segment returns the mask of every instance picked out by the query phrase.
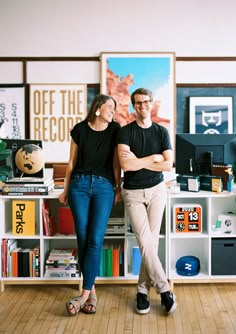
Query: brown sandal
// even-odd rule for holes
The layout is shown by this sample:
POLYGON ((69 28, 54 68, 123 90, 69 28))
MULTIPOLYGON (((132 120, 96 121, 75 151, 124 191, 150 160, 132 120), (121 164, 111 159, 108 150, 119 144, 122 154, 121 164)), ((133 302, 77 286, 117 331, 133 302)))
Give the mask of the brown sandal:
POLYGON ((85 304, 81 296, 78 296, 70 300, 66 303, 66 307, 69 315, 72 316, 73 316, 77 315, 84 306, 85 304), (74 306, 73 307, 71 310, 70 305, 74 306), (78 308, 78 304, 79 302, 80 306, 78 308), (73 313, 73 310, 75 310, 75 313, 73 313))
POLYGON ((95 294, 90 294, 88 299, 84 304, 83 308, 82 309, 83 312, 87 314, 92 314, 96 313, 97 299, 95 294), (93 307, 92 309, 90 308, 93 307))

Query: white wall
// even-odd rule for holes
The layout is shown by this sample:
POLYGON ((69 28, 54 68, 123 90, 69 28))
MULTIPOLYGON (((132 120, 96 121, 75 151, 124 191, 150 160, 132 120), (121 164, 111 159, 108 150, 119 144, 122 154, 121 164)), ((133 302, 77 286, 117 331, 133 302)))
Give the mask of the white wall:
MULTIPOLYGON (((99 1, 73 0, 0 0, 0 57, 97 57, 102 52, 146 52, 171 51, 175 52, 177 57, 236 57, 235 33, 236 29, 236 21, 234 17, 236 10, 236 1, 230 0, 219 2, 212 0, 148 0, 144 1, 136 0, 103 0, 99 1)), ((74 82, 98 83, 100 79, 99 74, 99 62, 93 61, 74 64, 64 62, 63 66, 59 63, 35 62, 27 64, 27 83, 74 82), (75 66, 75 70, 71 71, 71 66, 75 66)), ((176 65, 176 83, 235 83, 236 73, 236 61, 231 62, 193 62, 179 61, 176 65)), ((0 62, 0 83, 23 83, 22 62, 0 62)))
MULTIPOLYGON (((235 40, 236 22, 235 18, 236 6, 236 1, 232 0, 219 1, 213 0, 115 0, 0 0, 0 57, 98 57, 101 52, 175 52, 177 57, 235 57, 233 61, 194 61, 176 61, 176 83, 235 83, 236 75, 236 45, 235 40)), ((27 62, 27 83, 100 83, 99 61, 73 62, 44 62, 27 62)), ((21 62, 0 61, 0 84, 15 83, 23 83, 23 68, 21 62)))
POLYGON ((46 0, 0 0, 0 57, 21 56, 83 56, 90 57, 99 55, 101 51, 146 51, 174 51, 177 56, 236 56, 235 34, 236 28, 235 14, 236 10, 236 2, 232 0, 219 1, 213 0, 127 0, 46 0))

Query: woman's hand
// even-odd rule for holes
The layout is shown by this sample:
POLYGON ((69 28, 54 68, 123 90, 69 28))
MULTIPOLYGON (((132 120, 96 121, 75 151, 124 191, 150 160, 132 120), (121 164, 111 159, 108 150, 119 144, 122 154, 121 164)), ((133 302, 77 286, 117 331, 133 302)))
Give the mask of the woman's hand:
POLYGON ((121 187, 120 186, 116 187, 115 192, 115 194, 114 205, 121 201, 122 199, 121 191, 121 187))
POLYGON ((67 193, 63 192, 59 195, 59 197, 58 198, 60 203, 64 204, 65 205, 69 204, 68 203, 68 198, 67 193))

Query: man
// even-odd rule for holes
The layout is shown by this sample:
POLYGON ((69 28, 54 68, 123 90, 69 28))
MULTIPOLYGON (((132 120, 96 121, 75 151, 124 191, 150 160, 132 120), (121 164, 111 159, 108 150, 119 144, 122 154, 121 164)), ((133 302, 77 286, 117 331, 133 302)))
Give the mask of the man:
POLYGON ((124 172, 124 182, 122 191, 122 195, 131 224, 139 245, 142 256, 142 262, 137 286, 136 309, 137 313, 141 314, 145 314, 150 311, 149 300, 148 296, 151 285, 161 296, 161 303, 167 314, 172 314, 177 305, 175 295, 170 291, 170 287, 158 256, 158 247, 159 237, 163 213, 166 205, 167 193, 164 181, 163 171, 171 171, 173 164, 173 157, 171 145, 168 132, 166 128, 157 124, 152 122, 151 117, 152 104, 153 100, 152 92, 144 88, 140 88, 132 93, 131 100, 133 107, 136 112, 136 120, 120 129, 118 140, 118 154, 121 166, 124 172))

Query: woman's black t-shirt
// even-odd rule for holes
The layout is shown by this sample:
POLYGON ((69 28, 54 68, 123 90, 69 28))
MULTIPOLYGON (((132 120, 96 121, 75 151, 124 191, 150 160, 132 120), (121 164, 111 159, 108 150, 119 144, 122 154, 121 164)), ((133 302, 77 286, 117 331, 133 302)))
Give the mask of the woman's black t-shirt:
MULTIPOLYGON (((172 149, 168 132, 166 128, 158 124, 154 123, 148 128, 142 128, 137 125, 136 121, 135 121, 121 128, 118 138, 118 144, 124 144, 129 146, 131 151, 139 158, 145 157, 154 154, 162 154, 163 151, 172 149)), ((143 189, 152 187, 158 184, 163 181, 164 177, 162 172, 157 172, 146 169, 143 169, 135 171, 128 171, 124 173, 124 183, 123 187, 126 189, 143 189)))
POLYGON ((73 139, 78 146, 78 159, 75 167, 72 174, 81 174, 79 173, 91 174, 108 178, 114 184, 113 165, 113 159, 117 136, 120 127, 119 123, 112 121, 105 130, 101 131, 96 131, 90 128, 86 121, 82 121, 74 126, 70 133, 73 139))

